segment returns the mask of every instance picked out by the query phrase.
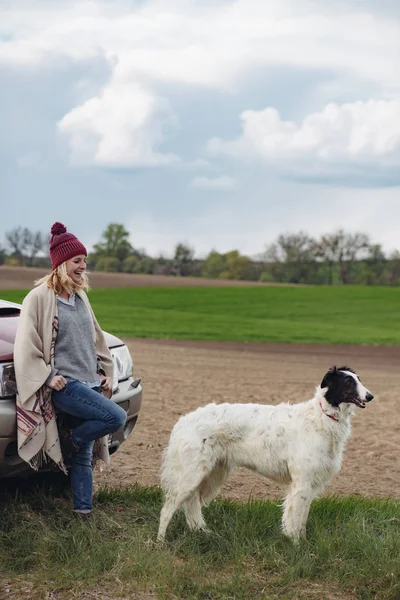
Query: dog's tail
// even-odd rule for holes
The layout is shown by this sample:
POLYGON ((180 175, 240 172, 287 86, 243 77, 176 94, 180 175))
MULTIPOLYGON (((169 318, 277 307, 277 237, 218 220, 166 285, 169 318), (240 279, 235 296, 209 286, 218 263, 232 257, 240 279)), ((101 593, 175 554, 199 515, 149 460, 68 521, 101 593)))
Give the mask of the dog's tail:
POLYGON ((185 477, 187 469, 190 468, 190 464, 198 457, 200 448, 196 440, 181 432, 180 435, 175 435, 173 430, 168 446, 164 449, 160 473, 161 487, 167 492, 176 489, 179 485, 179 481, 185 477))

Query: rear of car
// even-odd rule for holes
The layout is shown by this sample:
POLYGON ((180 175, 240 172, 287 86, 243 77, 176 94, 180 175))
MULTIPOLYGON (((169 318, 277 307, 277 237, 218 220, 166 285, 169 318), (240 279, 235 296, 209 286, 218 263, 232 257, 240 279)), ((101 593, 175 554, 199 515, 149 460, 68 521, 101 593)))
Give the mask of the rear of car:
MULTIPOLYGON (((0 478, 31 475, 35 473, 28 464, 19 457, 17 449, 16 407, 16 384, 13 360, 13 354, 14 342, 18 324, 21 305, 14 303, 0 300, 0 478)), ((127 414, 126 425, 109 437, 109 448, 110 454, 114 453, 132 432, 136 424, 142 403, 142 387, 140 383, 140 378, 133 379, 133 362, 128 347, 118 338, 104 332, 106 340, 114 361, 113 400, 123 408, 127 414)), ((45 463, 40 471, 52 470, 55 466, 51 463, 45 463)))

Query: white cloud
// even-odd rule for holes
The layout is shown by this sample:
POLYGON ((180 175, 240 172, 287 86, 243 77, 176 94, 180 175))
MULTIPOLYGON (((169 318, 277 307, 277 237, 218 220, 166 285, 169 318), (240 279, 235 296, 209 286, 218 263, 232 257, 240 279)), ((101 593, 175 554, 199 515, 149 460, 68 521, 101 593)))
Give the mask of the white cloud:
POLYGON ((202 190, 210 190, 227 191, 231 191, 236 189, 236 181, 234 178, 227 176, 221 176, 216 178, 200 177, 195 177, 189 185, 190 188, 202 190))
MULTIPOLYGON (((332 79, 359 82, 370 86, 376 98, 398 98, 400 91, 400 81, 398 77, 399 21, 379 14, 378 3, 367 11, 362 4, 346 0, 340 3, 311 0, 281 0, 274 2, 259 0, 240 0, 225 2, 206 2, 199 0, 151 0, 137 2, 126 0, 62 0, 50 3, 46 0, 19 0, 16 6, 0 8, 0 64, 13 68, 39 69, 50 66, 56 69, 65 60, 76 65, 102 57, 110 66, 110 80, 104 88, 96 91, 92 98, 69 111, 58 125, 70 145, 72 163, 102 165, 118 167, 169 164, 177 160, 176 156, 160 152, 161 141, 168 138, 171 125, 177 118, 173 100, 161 96, 160 88, 171 90, 177 85, 191 89, 204 88, 232 93, 239 91, 243 80, 251 73, 263 76, 271 69, 285 68, 330 73, 332 79)), ((327 131, 330 115, 322 113, 321 122, 314 126, 304 122, 301 126, 285 123, 273 112, 257 117, 266 127, 278 126, 280 136, 305 145, 308 156, 313 141, 306 142, 309 130, 318 137, 320 127, 327 131), (287 126, 298 131, 285 131, 287 126)), ((363 120, 366 129, 375 128, 374 111, 370 110, 363 120)), ((324 149, 329 152, 333 149, 324 142, 317 152, 319 162, 324 149)), ((257 119, 256 113, 248 110, 247 118, 257 119)), ((351 144, 347 145, 347 153, 351 155, 351 144)), ((338 142, 334 139, 334 154, 338 142)), ((358 140, 363 136, 359 129, 358 140)))
POLYGON ((289 66, 302 68, 342 70, 359 78, 367 78, 391 89, 398 88, 398 22, 356 9, 353 3, 341 3, 340 10, 332 3, 315 0, 282 0, 278 3, 249 0, 206 4, 192 0, 150 0, 144 4, 117 0, 111 3, 104 0, 71 0, 49 4, 43 0, 21 0, 13 10, 0 10, 0 32, 8 38, 0 44, 0 61, 13 64, 41 65, 65 56, 77 61, 100 55, 117 61, 117 69, 130 79, 142 76, 156 80, 217 87, 222 89, 236 85, 238 78, 252 68, 275 66, 289 66))
POLYGON ((260 159, 281 170, 284 174, 296 176, 313 175, 323 177, 333 172, 339 177, 354 168, 374 170, 378 173, 385 170, 394 175, 400 169, 400 100, 369 100, 371 101, 340 104, 329 104, 320 112, 307 115, 300 124, 282 120, 277 110, 270 107, 260 111, 245 110, 241 115, 242 127, 242 135, 234 141, 226 141, 216 138, 209 141, 208 149, 211 154, 224 154, 244 160, 260 159))
POLYGON ((137 85, 112 82, 103 89, 99 95, 90 99, 67 114, 58 124, 59 131, 67 138, 70 147, 72 163, 79 166, 89 164, 112 167, 146 167, 170 164, 179 160, 175 155, 159 153, 155 150, 163 140, 163 130, 166 126, 174 124, 168 101, 155 96, 150 92, 137 85))

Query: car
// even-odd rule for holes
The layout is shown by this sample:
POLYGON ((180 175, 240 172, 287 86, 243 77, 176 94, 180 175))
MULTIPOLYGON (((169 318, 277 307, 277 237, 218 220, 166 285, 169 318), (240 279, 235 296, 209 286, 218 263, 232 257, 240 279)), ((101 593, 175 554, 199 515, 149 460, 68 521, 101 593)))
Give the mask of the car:
MULTIPOLYGON (((27 476, 37 473, 28 464, 19 457, 17 446, 16 406, 16 384, 13 357, 14 343, 20 315, 21 305, 0 299, 0 478, 11 478, 27 476)), ((127 412, 127 419, 124 427, 109 436, 109 451, 112 455, 132 432, 137 422, 142 402, 142 387, 140 377, 133 378, 133 361, 127 346, 122 340, 104 331, 107 344, 114 360, 113 400, 127 412)), ((41 466, 38 472, 54 471, 55 465, 50 461, 41 466)))

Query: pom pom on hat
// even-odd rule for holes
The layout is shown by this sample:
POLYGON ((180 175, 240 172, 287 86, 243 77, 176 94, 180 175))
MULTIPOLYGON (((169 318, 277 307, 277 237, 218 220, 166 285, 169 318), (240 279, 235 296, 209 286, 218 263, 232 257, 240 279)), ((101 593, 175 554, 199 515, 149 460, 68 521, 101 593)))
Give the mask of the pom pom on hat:
POLYGON ((71 233, 67 232, 65 225, 59 222, 55 222, 51 228, 50 251, 50 257, 52 264, 52 269, 54 270, 64 262, 75 256, 82 255, 87 255, 87 251, 85 247, 78 239, 78 238, 71 233))
POLYGON ((65 225, 59 222, 56 222, 52 225, 51 230, 51 234, 54 235, 59 235, 63 233, 66 233, 67 229, 66 229, 65 225))

